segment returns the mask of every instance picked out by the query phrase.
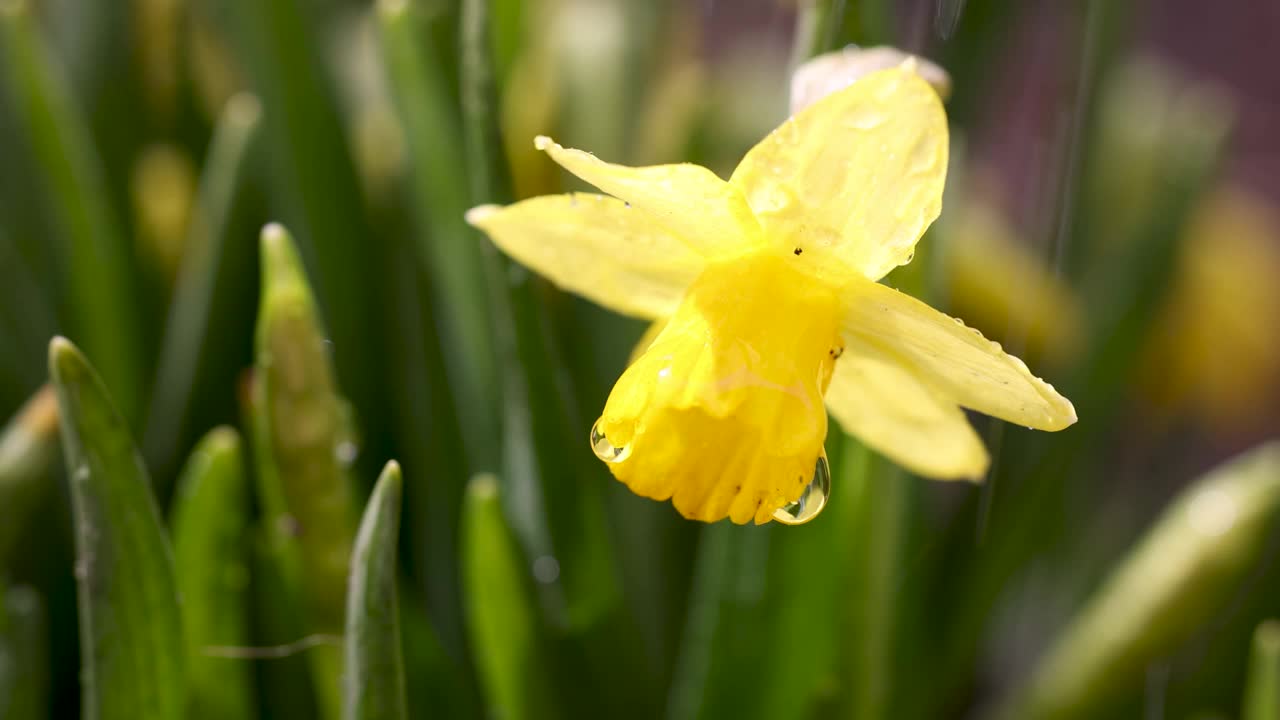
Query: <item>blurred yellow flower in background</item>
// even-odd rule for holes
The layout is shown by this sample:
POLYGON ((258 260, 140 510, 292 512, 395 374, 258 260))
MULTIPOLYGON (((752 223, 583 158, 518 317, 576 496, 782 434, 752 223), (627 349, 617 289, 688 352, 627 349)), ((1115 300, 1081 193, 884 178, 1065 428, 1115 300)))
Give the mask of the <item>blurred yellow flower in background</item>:
POLYGON ((994 179, 986 172, 970 172, 961 195, 940 221, 944 234, 940 250, 943 280, 949 308, 985 332, 1005 341, 1024 344, 1028 358, 1044 358, 1060 368, 1076 358, 1082 347, 1084 332, 1083 312, 1079 298, 1065 281, 1048 270, 1045 264, 1019 236, 1016 226, 998 202, 994 179))
POLYGON ((940 211, 949 148, 946 118, 937 94, 908 64, 871 74, 813 104, 781 125, 747 154, 727 183, 703 167, 687 164, 632 168, 614 165, 540 137, 535 144, 565 168, 609 195, 573 194, 538 197, 505 207, 481 206, 468 212, 468 221, 485 231, 503 251, 560 286, 622 314, 669 321, 617 382, 591 435, 595 453, 638 495, 671 502, 686 517, 703 521, 804 522, 821 510, 829 482, 823 445, 828 425, 823 401, 846 431, 913 472, 939 479, 978 479, 986 472, 990 457, 960 407, 967 407, 1035 429, 1060 430, 1077 419, 1071 403, 980 334, 918 300, 876 282, 892 269, 911 260, 915 244, 940 211))
POLYGON ((1280 287, 1274 279, 1280 271, 1280 212, 1261 197, 1241 187, 1228 185, 1215 190, 1202 201, 1186 230, 1181 257, 1171 293, 1147 349, 1144 376, 1149 379, 1148 392, 1168 412, 1188 412, 1197 416, 1207 428, 1224 434, 1246 429, 1273 409, 1280 370, 1280 346, 1275 331, 1280 312, 1280 287))

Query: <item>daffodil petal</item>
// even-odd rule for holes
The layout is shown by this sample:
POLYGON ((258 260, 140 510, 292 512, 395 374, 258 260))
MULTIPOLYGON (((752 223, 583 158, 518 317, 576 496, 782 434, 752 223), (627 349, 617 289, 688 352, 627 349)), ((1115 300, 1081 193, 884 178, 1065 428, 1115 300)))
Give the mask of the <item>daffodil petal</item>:
POLYGON ((861 347, 873 348, 900 361, 928 384, 959 405, 1030 428, 1052 431, 1060 430, 1076 422, 1074 406, 1050 385, 1032 374, 1021 360, 1004 352, 999 344, 986 339, 977 331, 910 296, 876 283, 858 281, 845 289, 846 313, 842 328, 851 353, 861 347))
POLYGON ((827 273, 854 271, 874 281, 911 259, 915 244, 940 211, 948 151, 948 132, 944 111, 935 90, 908 66, 873 73, 818 101, 785 122, 751 150, 736 169, 729 183, 741 190, 769 239, 804 250, 806 262, 820 274, 833 258, 838 268, 827 273))
POLYGON ((704 167, 688 163, 634 168, 605 162, 584 151, 564 148, 545 136, 539 136, 535 142, 537 148, 545 151, 559 164, 585 181, 651 215, 659 225, 707 258, 724 257, 737 254, 761 241, 759 228, 746 202, 737 189, 704 167))
POLYGON ((665 328, 670 318, 663 317, 653 321, 650 325, 644 332, 634 346, 628 360, 628 365, 635 363, 652 344, 665 328))
POLYGON ((961 409, 925 385, 902 366, 875 351, 862 352, 849 348, 837 361, 826 396, 826 406, 845 431, 898 464, 922 476, 939 479, 981 479, 989 465, 989 455, 961 409))
POLYGON ((467 222, 485 231, 501 250, 522 264, 548 278, 559 288, 583 296, 617 313, 651 319, 666 316, 674 312, 687 286, 695 279, 706 263, 700 255, 655 225, 650 217, 613 198, 588 193, 537 197, 504 207, 490 205, 476 207, 467 213, 467 222))

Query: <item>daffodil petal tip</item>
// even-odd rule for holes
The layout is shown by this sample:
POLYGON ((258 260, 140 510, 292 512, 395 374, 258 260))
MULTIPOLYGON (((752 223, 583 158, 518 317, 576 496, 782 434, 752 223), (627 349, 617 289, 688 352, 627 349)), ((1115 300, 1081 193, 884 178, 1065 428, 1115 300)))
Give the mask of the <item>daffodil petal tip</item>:
POLYGON ((475 227, 481 227, 485 219, 491 216, 501 209, 500 206, 492 204, 486 204, 471 208, 464 214, 464 218, 467 223, 475 227))
POLYGON ((534 142, 535 149, 541 151, 545 151, 549 148, 557 145, 550 137, 543 135, 539 135, 535 137, 534 142))
POLYGON ((1056 394, 1061 400, 1062 404, 1061 413, 1062 421, 1060 429, 1064 429, 1078 422, 1078 417, 1073 404, 1069 399, 1056 392, 1051 384, 1046 383, 1047 387, 1056 394))

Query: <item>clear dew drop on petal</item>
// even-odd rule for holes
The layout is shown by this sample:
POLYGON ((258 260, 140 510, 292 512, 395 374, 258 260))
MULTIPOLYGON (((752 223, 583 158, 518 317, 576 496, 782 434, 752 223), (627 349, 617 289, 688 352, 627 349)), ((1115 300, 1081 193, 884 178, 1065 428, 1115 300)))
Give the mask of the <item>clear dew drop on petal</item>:
POLYGON ((773 518, 782 524, 797 525, 806 523, 818 516, 825 506, 830 493, 830 468, 824 452, 817 460, 812 480, 797 500, 774 511, 773 518))
POLYGON ((630 454, 631 447, 627 445, 619 447, 612 444, 600 427, 604 418, 600 418, 593 426, 590 435, 592 450, 598 458, 607 463, 619 463, 625 461, 630 454))

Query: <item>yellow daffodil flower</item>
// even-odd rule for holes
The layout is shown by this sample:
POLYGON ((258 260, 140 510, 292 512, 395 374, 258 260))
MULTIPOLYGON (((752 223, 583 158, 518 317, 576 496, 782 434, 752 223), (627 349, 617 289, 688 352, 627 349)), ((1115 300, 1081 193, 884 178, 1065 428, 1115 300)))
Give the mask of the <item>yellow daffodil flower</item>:
POLYGON ((967 407, 1033 428, 1058 431, 1076 420, 1072 404, 983 336, 910 296, 877 283, 888 271, 911 260, 914 245, 939 212, 949 149, 946 119, 937 94, 908 64, 868 75, 793 116, 749 152, 726 183, 706 168, 688 164, 632 168, 614 165, 539 137, 535 144, 565 168, 609 195, 573 194, 538 197, 504 207, 480 206, 467 213, 469 222, 485 231, 504 252, 566 289, 622 314, 668 321, 645 351, 618 379, 592 432, 592 446, 617 478, 643 497, 668 500, 687 518, 710 522, 727 517, 736 523, 807 520, 825 501, 827 408, 847 432, 914 472, 934 478, 981 478, 989 464, 988 454, 960 407, 967 407))
POLYGON ((942 219, 941 268, 950 309, 962 315, 976 327, 1010 341, 1022 341, 1029 357, 1045 358, 1060 368, 1076 357, 1083 344, 1084 318, 1079 298, 1064 280, 1051 272, 1027 243, 1023 242, 1012 219, 1001 209, 994 179, 984 172, 974 172, 968 178, 968 187, 951 203, 942 219))
POLYGON ((1280 270, 1280 212, 1263 197, 1239 185, 1225 185, 1205 196, 1184 231, 1184 248, 1168 299, 1145 350, 1143 371, 1148 396, 1173 419, 1182 411, 1195 415, 1207 430, 1222 435, 1245 432, 1256 427, 1274 411, 1275 392, 1280 381, 1280 344, 1275 335, 1275 322, 1280 313, 1280 288, 1273 279, 1280 270))

